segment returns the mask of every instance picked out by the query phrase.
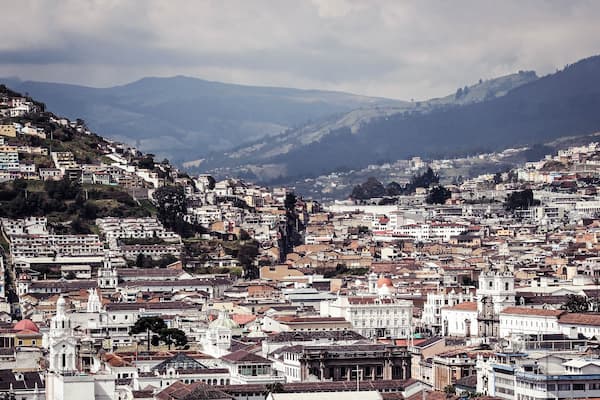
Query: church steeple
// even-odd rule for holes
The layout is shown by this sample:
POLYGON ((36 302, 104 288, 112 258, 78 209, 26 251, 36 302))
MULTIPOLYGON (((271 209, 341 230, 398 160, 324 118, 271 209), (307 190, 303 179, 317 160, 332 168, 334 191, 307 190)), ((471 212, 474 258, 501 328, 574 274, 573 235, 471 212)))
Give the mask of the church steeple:
POLYGON ((103 265, 98 271, 98 287, 102 289, 116 289, 118 282, 118 278, 116 269, 112 266, 112 262, 109 254, 106 254, 104 258, 103 265))
POLYGON ((90 289, 88 292, 89 294, 88 298, 86 311, 89 313, 97 313, 101 311, 102 305, 96 289, 90 289))
POLYGON ((66 312, 66 299, 61 295, 57 301, 56 310, 56 315, 52 319, 50 333, 51 337, 67 337, 71 335, 71 321, 69 317, 66 312))
POLYGON ((61 295, 57 301, 56 310, 56 315, 52 318, 49 335, 49 347, 50 353, 49 357, 50 361, 49 370, 54 372, 61 373, 71 372, 76 370, 76 340, 73 335, 72 324, 70 317, 66 310, 66 299, 61 295))

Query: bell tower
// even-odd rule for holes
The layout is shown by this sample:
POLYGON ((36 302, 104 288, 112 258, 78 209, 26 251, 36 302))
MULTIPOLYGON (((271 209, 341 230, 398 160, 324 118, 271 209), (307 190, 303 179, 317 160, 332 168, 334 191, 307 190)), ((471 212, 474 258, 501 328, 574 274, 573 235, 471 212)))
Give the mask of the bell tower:
POLYGON ((50 361, 49 370, 53 372, 62 374, 72 372, 76 370, 76 349, 77 345, 76 340, 73 336, 71 317, 66 313, 66 301, 64 297, 60 296, 57 302, 56 309, 56 315, 52 318, 49 335, 49 349, 50 353, 49 357, 50 361))
POLYGON ((102 289, 116 289, 118 284, 118 278, 116 269, 112 265, 111 259, 109 254, 106 254, 104 258, 103 265, 98 272, 98 287, 102 289))

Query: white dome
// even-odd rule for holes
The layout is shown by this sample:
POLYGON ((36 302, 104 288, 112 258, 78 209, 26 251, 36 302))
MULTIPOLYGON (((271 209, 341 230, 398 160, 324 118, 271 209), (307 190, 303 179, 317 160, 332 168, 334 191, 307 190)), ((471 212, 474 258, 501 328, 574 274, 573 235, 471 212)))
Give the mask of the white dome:
POLYGON ((384 283, 383 285, 378 288, 378 294, 382 296, 384 296, 391 295, 391 291, 389 287, 384 283))
POLYGON ((218 328, 235 329, 239 327, 237 323, 230 318, 225 310, 221 310, 217 319, 211 322, 209 325, 210 328, 218 328))

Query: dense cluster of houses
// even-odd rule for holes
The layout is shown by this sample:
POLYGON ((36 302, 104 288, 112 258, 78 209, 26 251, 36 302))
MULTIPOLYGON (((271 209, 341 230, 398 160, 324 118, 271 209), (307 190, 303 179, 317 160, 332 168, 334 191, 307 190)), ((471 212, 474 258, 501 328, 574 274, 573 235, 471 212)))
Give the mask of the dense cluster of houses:
MULTIPOLYGON (((427 188, 420 188, 415 195, 400 196, 391 204, 340 202, 323 204, 293 196, 289 189, 264 187, 235 179, 214 180, 211 176, 184 177, 172 168, 171 184, 184 186, 186 222, 203 226, 204 231, 184 239, 153 217, 98 217, 89 235, 55 233, 47 216, 0 220, 3 253, 0 262, 0 392, 18 399, 157 399, 161 400, 226 399, 247 400, 340 397, 384 399, 420 399, 459 396, 525 400, 600 397, 600 320, 599 213, 597 161, 600 151, 596 143, 568 149, 504 174, 482 176, 448 187, 453 195, 445 204, 426 204, 427 188), (530 189, 535 202, 507 209, 504 202, 508 195, 530 189), (256 254, 245 260, 234 253, 249 244, 256 245, 256 254), (139 265, 144 259, 171 261, 159 268, 139 265)), ((54 167, 22 172, 18 150, 9 142, 20 135, 46 134, 33 126, 0 125, 0 172, 30 179, 76 179, 86 184, 121 185, 145 189, 148 197, 165 182, 161 173, 129 164, 126 148, 107 142, 102 164, 79 163, 70 151, 34 150, 51 158, 54 167)), ((33 104, 0 98, 0 110, 8 117, 33 104)), ((416 172, 427 166, 424 160, 414 159, 409 164, 416 172)))

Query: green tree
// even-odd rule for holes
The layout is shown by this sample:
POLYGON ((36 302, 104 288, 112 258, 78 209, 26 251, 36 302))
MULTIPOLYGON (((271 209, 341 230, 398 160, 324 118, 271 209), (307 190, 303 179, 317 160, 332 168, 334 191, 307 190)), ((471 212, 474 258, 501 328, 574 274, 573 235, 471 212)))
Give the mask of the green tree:
POLYGON ((148 154, 141 159, 140 159, 138 163, 138 167, 142 169, 146 169, 150 170, 154 169, 155 163, 154 159, 152 154, 148 154))
POLYGON ((158 264, 158 265, 160 268, 164 268, 169 265, 178 261, 177 257, 171 254, 166 254, 162 256, 158 264))
POLYGON ((358 200, 364 200, 378 197, 382 197, 386 195, 386 189, 381 182, 374 177, 369 177, 366 182, 363 183, 354 187, 350 196, 352 198, 358 200))
POLYGON ((583 313, 589 311, 590 302, 585 296, 581 296, 572 294, 567 294, 567 299, 560 309, 566 310, 573 313, 583 313))
POLYGON ((213 190, 215 188, 216 182, 215 178, 209 175, 210 176, 207 176, 208 183, 208 188, 209 190, 213 190))
POLYGON ((451 196, 451 192, 443 186, 439 185, 432 188, 429 193, 425 200, 429 204, 444 204, 451 196))
POLYGON ((295 210, 295 208, 297 200, 296 196, 294 192, 289 192, 291 193, 287 193, 284 202, 284 206, 287 211, 290 212, 295 210))
POLYGON ((500 172, 498 172, 494 175, 493 180, 494 184, 497 184, 502 183, 502 173, 500 172))
POLYGON ((168 329, 163 319, 159 317, 142 317, 138 319, 130 330, 130 334, 137 334, 141 333, 146 332, 147 336, 147 350, 150 351, 151 337, 151 332, 157 334, 166 329, 168 329))
POLYGON ((265 398, 271 393, 284 393, 285 389, 283 384, 279 382, 275 382, 275 383, 266 384, 264 393, 265 398))
POLYGON ((389 196, 397 196, 401 194, 403 190, 402 186, 398 183, 394 181, 391 181, 386 187, 386 194, 389 196))
POLYGON ((504 204, 506 210, 509 211, 528 209, 529 207, 539 205, 541 201, 534 199, 533 195, 533 191, 530 189, 526 189, 521 191, 516 191, 507 196, 507 198, 504 204))
POLYGON ((439 175, 435 174, 431 167, 428 167, 424 173, 420 175, 416 175, 412 177, 407 189, 411 193, 413 193, 417 187, 429 188, 431 186, 439 183, 439 175))
POLYGON ((163 186, 156 190, 154 194, 154 198, 157 204, 158 217, 165 226, 172 227, 185 215, 186 211, 185 194, 182 186, 163 186))
POLYGON ((182 330, 175 328, 167 328, 159 331, 159 340, 167 345, 170 351, 172 345, 175 345, 177 347, 183 347, 188 343, 188 339, 186 335, 182 330))
POLYGON ((455 385, 448 385, 444 387, 444 393, 445 393, 447 398, 449 398, 456 394, 456 390, 454 386, 455 385))
POLYGON ((244 270, 244 274, 246 279, 255 279, 259 277, 259 273, 258 269, 255 264, 255 260, 259 253, 259 243, 254 240, 245 243, 241 246, 237 254, 237 258, 244 270))

